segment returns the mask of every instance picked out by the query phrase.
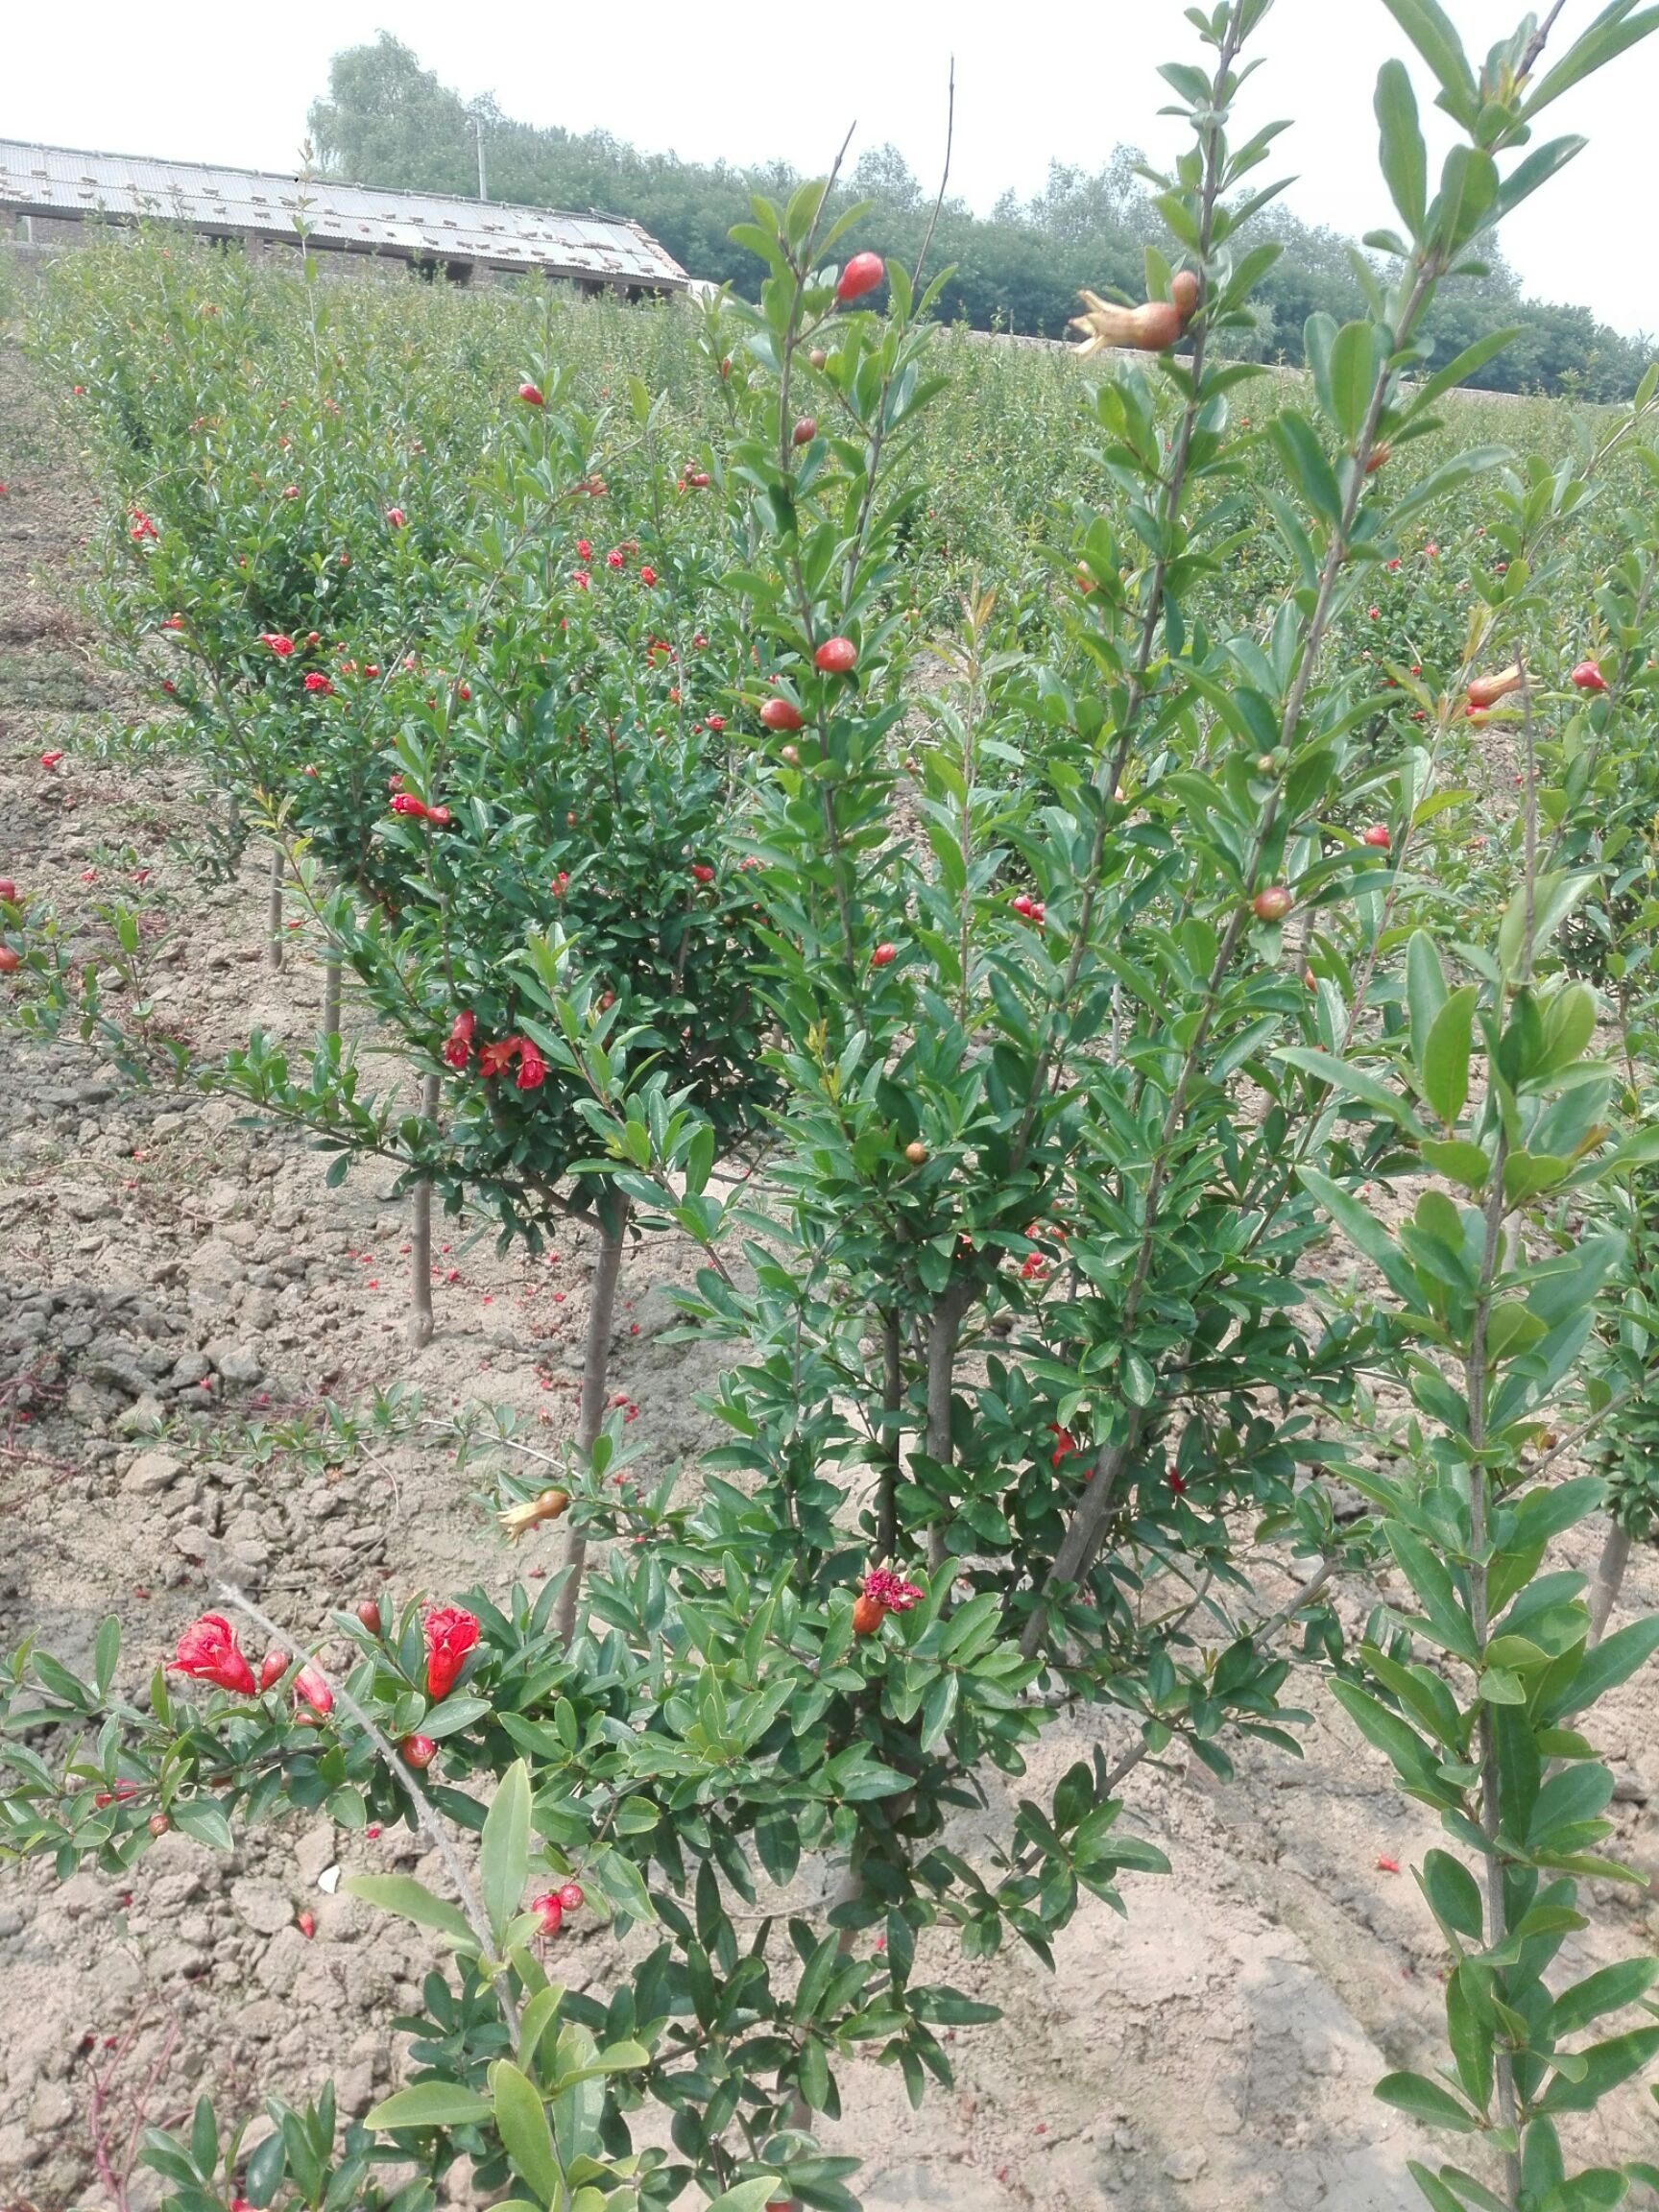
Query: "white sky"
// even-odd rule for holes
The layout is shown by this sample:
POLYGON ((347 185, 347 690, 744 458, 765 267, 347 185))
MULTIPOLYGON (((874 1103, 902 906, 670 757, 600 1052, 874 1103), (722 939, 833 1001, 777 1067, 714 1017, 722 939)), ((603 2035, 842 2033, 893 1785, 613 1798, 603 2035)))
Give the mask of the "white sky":
MULTIPOLYGON (((948 55, 956 54, 956 141, 951 188, 981 211, 1007 186, 1025 196, 1043 181, 1049 158, 1098 168, 1117 141, 1166 148, 1159 61, 1201 58, 1180 0, 966 0, 949 8, 894 0, 839 0, 833 9, 757 0, 627 0, 627 5, 550 7, 530 0, 289 0, 273 11, 224 0, 83 0, 70 11, 16 6, 0 41, 0 135, 102 150, 292 170, 310 99, 325 88, 331 53, 389 29, 464 97, 493 91, 505 112, 532 123, 606 129, 646 150, 745 163, 781 155, 803 171, 821 168, 855 118, 856 149, 892 140, 923 180, 933 178, 942 152, 948 55)), ((1659 332, 1659 257, 1642 249, 1659 97, 1659 36, 1547 110, 1551 131, 1588 134, 1589 148, 1505 228, 1504 249, 1532 293, 1582 304, 1620 330, 1659 332)), ((1371 97, 1379 62, 1405 46, 1381 0, 1277 0, 1252 49, 1267 60, 1244 96, 1246 124, 1291 116, 1270 174, 1298 178, 1286 199, 1303 215, 1355 234, 1393 220, 1377 170, 1371 97)), ((1516 20, 1519 0, 1448 0, 1476 59, 1516 20)), ((1552 45, 1598 13, 1601 0, 1569 0, 1552 45)), ((1416 70, 1427 127, 1442 123, 1416 70)))

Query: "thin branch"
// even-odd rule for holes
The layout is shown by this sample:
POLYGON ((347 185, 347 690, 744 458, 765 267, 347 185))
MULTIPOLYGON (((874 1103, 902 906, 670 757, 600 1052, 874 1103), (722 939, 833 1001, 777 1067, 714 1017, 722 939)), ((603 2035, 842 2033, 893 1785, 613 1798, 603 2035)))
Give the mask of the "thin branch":
POLYGON ((944 202, 950 169, 953 141, 954 93, 954 58, 952 54, 949 65, 947 139, 944 163, 937 195, 915 268, 913 287, 916 294, 921 295, 925 266, 944 202))

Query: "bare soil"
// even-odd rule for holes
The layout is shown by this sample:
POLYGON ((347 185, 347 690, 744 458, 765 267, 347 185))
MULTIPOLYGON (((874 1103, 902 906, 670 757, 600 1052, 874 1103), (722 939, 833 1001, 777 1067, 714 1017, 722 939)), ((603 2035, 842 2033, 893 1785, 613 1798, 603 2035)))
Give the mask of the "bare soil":
MULTIPOLYGON (((33 1636, 75 1662, 112 1609, 125 1623, 124 1686, 136 1690, 225 1574, 301 1631, 331 1604, 374 1591, 499 1589, 554 1562, 554 1547, 511 1557, 443 1442, 417 1440, 308 1472, 248 1451, 248 1425, 330 1397, 348 1406, 395 1382, 418 1385, 436 1411, 469 1400, 513 1406, 557 1438, 573 1427, 588 1255, 577 1238, 543 1264, 499 1258, 474 1223, 437 1228, 436 1340, 417 1353, 405 1341, 408 1212, 371 1172, 325 1190, 325 1160, 292 1134, 238 1126, 232 1108, 187 1092, 135 1091, 78 1042, 44 1045, 0 1030, 0 1647, 33 1636)), ((1409 1867, 1439 1836, 1309 1674, 1298 1695, 1313 1711, 1302 1759, 1244 1745, 1229 1785, 1182 1761, 1131 1778, 1124 1824, 1168 1850, 1174 1876, 1127 1881, 1128 1920, 1087 1899, 1059 1942, 1054 1975, 1022 1951, 964 1966, 938 1936, 929 1968, 1004 2008, 998 2025, 954 2034, 958 2088, 911 2112, 896 2075, 865 2063, 845 2070, 835 2146, 863 2155, 872 2212, 1404 2212, 1421 2202, 1405 2162, 1436 2152, 1369 2093, 1389 2067, 1439 2062, 1443 1951, 1409 1867)), ((60 1886, 45 1867, 0 1870, 0 2202, 22 2212, 116 2204, 95 2160, 100 2130, 118 2168, 125 2128, 101 2118, 166 2055, 147 2100, 151 2121, 173 2122, 206 2084, 228 2109, 252 2109, 266 2082, 301 2096, 332 2075, 350 2113, 395 2087, 397 2041, 378 2023, 412 2005, 436 1955, 420 1936, 318 1887, 325 1868, 418 1863, 418 1846, 309 1822, 254 1833, 228 1860, 168 1834, 123 1888, 86 1871, 60 1886)), ((113 885, 144 897, 158 1013, 210 1052, 261 1028, 307 1048, 321 1018, 322 971, 301 928, 277 974, 264 965, 262 860, 216 885, 192 858, 207 819, 189 770, 118 742, 138 712, 74 604, 72 575, 91 499, 29 378, 13 357, 0 367, 0 872, 55 905, 72 938, 113 885)), ((692 1400, 713 1378, 710 1353, 661 1342, 685 1254, 648 1243, 628 1260, 613 1367, 657 1463, 695 1455, 708 1431, 692 1400)), ((1659 1873, 1659 1717, 1643 1679, 1602 1708, 1624 1852, 1659 1873)), ((1608 1885, 1562 1964, 1571 1975, 1643 1947, 1659 1923, 1647 1895, 1608 1885)), ((1653 2154, 1651 2105, 1635 2092, 1606 2107, 1581 2147, 1604 2155, 1653 2154)), ((1086 1719, 1051 1729, 1022 1788, 1040 1800, 1094 1739, 1086 1719)), ((617 1963, 611 1938, 576 1928, 560 1938, 562 1976, 603 1987, 617 1963)), ((1644 1550, 1631 1565, 1623 1610, 1659 1606, 1659 1557, 1644 1550)), ((1006 1832, 1014 1806, 998 1795, 979 1833, 1006 1832)), ((1342 1600, 1356 1626, 1378 1593, 1357 1589, 1342 1600)), ((1599 1529, 1567 1549, 1587 1569, 1599 1529)))

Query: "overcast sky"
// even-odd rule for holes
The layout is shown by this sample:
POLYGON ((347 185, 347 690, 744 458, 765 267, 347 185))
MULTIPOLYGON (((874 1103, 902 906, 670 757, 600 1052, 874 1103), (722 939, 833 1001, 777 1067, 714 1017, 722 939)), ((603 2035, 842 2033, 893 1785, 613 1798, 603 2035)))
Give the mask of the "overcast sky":
MULTIPOLYGON (((48 6, 11 9, 0 67, 0 135, 101 150, 292 170, 310 100, 325 86, 330 54, 389 29, 464 96, 493 93, 508 115, 578 131, 601 127, 645 149, 744 163, 781 156, 804 171, 821 167, 854 119, 857 148, 892 140, 925 180, 935 177, 943 148, 948 55, 956 53, 957 98, 952 189, 982 211, 1008 186, 1024 196, 1042 183, 1050 158, 1094 169, 1118 142, 1167 148, 1157 63, 1200 53, 1179 0, 965 0, 950 9, 902 0, 838 0, 836 7, 781 7, 776 0, 633 0, 626 6, 562 8, 471 0, 285 0, 279 9, 243 9, 230 0, 81 0, 66 17, 48 6)), ((1505 228, 1504 250, 1535 295, 1581 303, 1620 330, 1659 332, 1659 257, 1640 246, 1652 189, 1659 36, 1558 102, 1546 120, 1591 139, 1575 163, 1505 228)), ((1404 44, 1381 0, 1277 0, 1252 49, 1267 60, 1244 94, 1246 123, 1291 117, 1273 172, 1297 178, 1287 199, 1302 215, 1356 234, 1393 219, 1376 170, 1371 97, 1379 62, 1404 44)), ((1517 19, 1508 0, 1447 0, 1476 56, 1517 19)), ((1568 0, 1554 42, 1598 12, 1602 0, 1568 0)))

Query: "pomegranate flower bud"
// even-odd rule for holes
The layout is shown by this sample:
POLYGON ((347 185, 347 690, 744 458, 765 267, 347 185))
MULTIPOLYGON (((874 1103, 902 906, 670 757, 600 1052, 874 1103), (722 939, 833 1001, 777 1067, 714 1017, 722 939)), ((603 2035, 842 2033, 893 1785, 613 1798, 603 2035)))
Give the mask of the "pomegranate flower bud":
POLYGON ((331 1710, 333 1702, 332 1690, 319 1670, 309 1662, 301 1669, 294 1682, 295 1696, 304 1701, 318 1716, 326 1716, 331 1710))
POLYGON ((404 512, 398 507, 393 506, 386 511, 386 521, 391 527, 397 529, 404 526, 406 519, 404 512))
POLYGON ((538 385, 531 381, 526 381, 518 387, 517 396, 522 402, 533 407, 541 407, 544 403, 544 397, 538 385))
POLYGON ((541 1934, 550 1936, 557 1935, 561 1927, 564 1910, 559 1892, 550 1891, 532 1900, 530 1909, 541 1915, 541 1934))
POLYGON ((563 1886, 558 1892, 559 1903, 564 1911, 568 1911, 579 1910, 585 1902, 585 1892, 576 1882, 568 1882, 563 1886))
POLYGON ((477 1619, 463 1609, 454 1607, 435 1607, 426 1612, 423 1626, 427 1656, 426 1686, 428 1697, 437 1703, 447 1695, 462 1671, 468 1655, 479 1642, 480 1628, 477 1619))
POLYGON ((180 1634, 172 1666, 175 1671, 240 1695, 256 1695, 255 1677, 238 1645, 234 1629, 225 1616, 211 1612, 201 1617, 180 1634))
POLYGON ((523 1091, 538 1089, 544 1080, 546 1072, 545 1065, 536 1046, 528 1039, 522 1039, 519 1045, 519 1062, 516 1087, 523 1091))
POLYGON ((393 796, 391 803, 391 810, 397 814, 422 819, 427 818, 427 807, 412 794, 400 792, 393 796))
POLYGON ((257 1686, 262 1694, 271 1690, 280 1681, 287 1669, 287 1659, 285 1654, 278 1650, 271 1650, 262 1663, 257 1686))
POLYGON ((443 1050, 443 1057, 449 1066, 457 1070, 465 1070, 468 1065, 476 1025, 476 1015, 469 1010, 464 1010, 457 1015, 443 1050))

